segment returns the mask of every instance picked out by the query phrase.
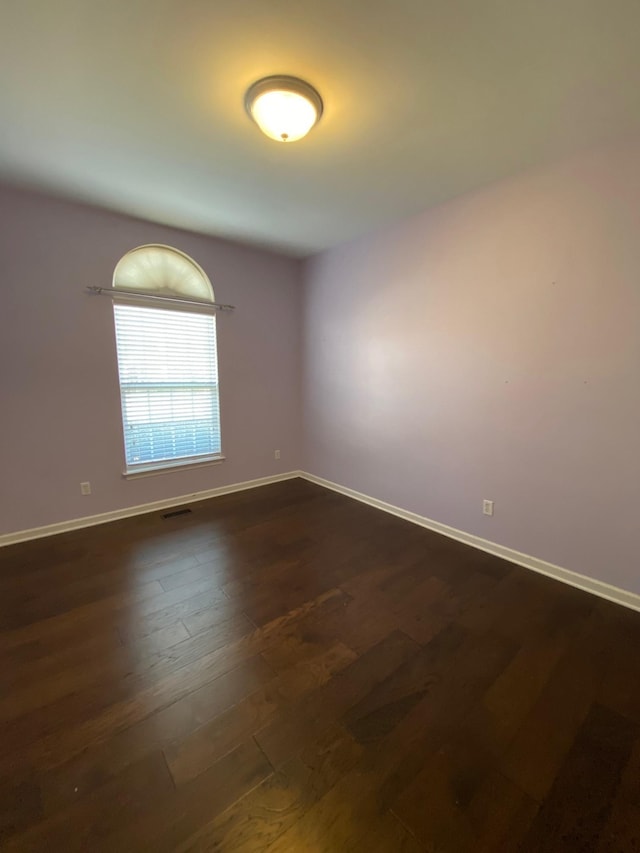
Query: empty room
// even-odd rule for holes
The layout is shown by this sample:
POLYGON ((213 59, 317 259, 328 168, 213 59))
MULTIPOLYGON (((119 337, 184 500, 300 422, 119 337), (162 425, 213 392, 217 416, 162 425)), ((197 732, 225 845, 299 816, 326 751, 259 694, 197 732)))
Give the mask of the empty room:
POLYGON ((0 851, 254 853, 640 853, 640 139, 640 4, 634 0, 325 0, 239 0, 0 0, 0 851))

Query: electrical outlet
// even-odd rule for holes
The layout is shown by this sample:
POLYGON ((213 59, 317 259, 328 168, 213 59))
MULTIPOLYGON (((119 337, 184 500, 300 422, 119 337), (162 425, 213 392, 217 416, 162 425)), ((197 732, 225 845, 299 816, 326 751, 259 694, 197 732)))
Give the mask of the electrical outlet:
POLYGON ((82 496, 83 495, 90 495, 91 493, 91 486, 90 482, 81 482, 80 487, 82 496))
POLYGON ((279 460, 281 457, 280 450, 275 450, 274 453, 274 459, 279 460))
POLYGON ((492 516, 494 511, 494 500, 483 500, 482 508, 483 514, 488 516, 492 516))

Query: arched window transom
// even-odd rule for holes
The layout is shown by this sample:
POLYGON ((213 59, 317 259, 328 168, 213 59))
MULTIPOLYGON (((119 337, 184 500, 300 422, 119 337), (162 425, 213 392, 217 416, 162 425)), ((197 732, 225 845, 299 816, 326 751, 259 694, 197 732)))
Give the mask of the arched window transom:
POLYGON ((214 302, 213 288, 203 269, 191 258, 179 250, 163 245, 154 244, 141 246, 130 251, 121 258, 114 271, 113 289, 134 290, 161 296, 175 296, 203 301, 214 302))

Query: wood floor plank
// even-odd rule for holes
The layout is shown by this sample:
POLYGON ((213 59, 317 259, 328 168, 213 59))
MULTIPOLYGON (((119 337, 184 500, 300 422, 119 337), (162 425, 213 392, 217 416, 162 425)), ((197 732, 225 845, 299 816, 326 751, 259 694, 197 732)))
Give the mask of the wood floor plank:
POLYGON ((363 837, 349 849, 354 853, 391 853, 424 853, 425 848, 402 824, 393 813, 388 812, 383 815, 374 819, 363 837))
POLYGON ((253 732, 259 729, 274 716, 279 706, 273 691, 268 688, 263 688, 242 701, 180 741, 175 742, 165 747, 165 755, 174 781, 177 786, 183 785, 207 770, 226 754, 251 737, 253 732))
POLYGON ((289 712, 256 733, 256 739, 274 766, 278 767, 307 744, 332 721, 340 717, 373 687, 379 681, 383 680, 418 650, 416 644, 397 630, 357 659, 325 686, 305 697, 289 712))
POLYGON ((114 822, 113 831, 105 840, 104 850, 117 850, 128 844, 138 848, 159 851, 173 851, 194 833, 196 829, 211 820, 270 776, 274 770, 254 742, 250 740, 241 744, 214 764, 209 770, 164 796, 159 797, 155 803, 141 814, 136 814, 132 820, 114 822))
POLYGON ((203 827, 178 849, 185 852, 227 850, 236 853, 252 853, 265 849, 297 823, 313 804, 325 793, 354 765, 361 751, 345 730, 338 726, 331 726, 306 750, 286 763, 263 783, 224 812, 217 818, 203 827))
POLYGON ((389 732, 383 730, 381 740, 371 742, 371 761, 375 767, 379 763, 381 776, 377 793, 379 803, 384 807, 395 807, 398 798, 423 770, 430 757, 441 747, 464 731, 463 724, 485 691, 512 658, 514 652, 512 643, 491 632, 479 637, 469 632, 453 655, 442 659, 436 656, 430 664, 434 677, 426 694, 414 708, 389 732))
POLYGON ((209 768, 217 760, 271 721, 287 702, 294 700, 328 682, 333 675, 354 661, 355 654, 339 644, 327 652, 299 666, 293 666, 278 675, 267 685, 183 739, 172 743, 164 751, 176 786, 183 784, 209 768))
POLYGON ((545 798, 575 738, 595 699, 605 665, 605 651, 594 619, 576 639, 553 671, 546 685, 500 763, 501 771, 533 798, 540 802, 545 798))
POLYGON ((412 708, 421 701, 441 678, 441 667, 455 664, 455 655, 467 637, 462 630, 454 627, 445 630, 426 647, 410 657, 384 680, 374 684, 371 690, 357 703, 347 710, 343 717, 344 723, 358 741, 362 743, 375 742, 393 730, 412 708))
POLYGON ((27 771, 22 777, 14 775, 0 782, 0 845, 4 839, 8 838, 38 822, 44 814, 41 789, 37 776, 32 771, 27 771))
POLYGON ((493 853, 498 850, 502 853, 516 853, 520 848, 521 842, 534 819, 539 807, 538 803, 530 797, 510 780, 493 768, 489 773, 472 798, 466 810, 466 818, 468 819, 473 839, 472 853, 493 853))
POLYGON ((600 833, 594 853, 616 853, 620 851, 635 851, 640 850, 640 737, 634 743, 628 763, 623 772, 604 825, 600 833))
POLYGON ((31 622, 21 627, 4 631, 0 635, 0 650, 13 648, 33 640, 41 640, 51 643, 71 636, 72 641, 77 641, 79 636, 90 634, 96 625, 116 623, 120 629, 126 623, 134 623, 152 614, 160 613, 175 604, 194 599, 205 608, 225 598, 220 588, 213 581, 207 580, 165 592, 158 581, 153 581, 142 586, 124 591, 42 620, 31 622), (115 612, 120 616, 114 621, 115 612))
POLYGON ((638 727, 608 709, 595 705, 581 727, 575 741, 521 847, 522 853, 552 853, 560 848, 576 850, 591 850, 601 835, 611 811, 613 800, 632 752, 634 742, 638 739, 638 727))
POLYGON ((85 694, 72 694, 37 714, 20 717, 10 729, 13 736, 0 745, 5 747, 4 762, 11 765, 19 753, 22 760, 28 762, 36 761, 46 768, 57 765, 61 760, 96 744, 186 695, 208 681, 212 681, 274 644, 301 618, 317 607, 321 607, 334 597, 340 597, 338 590, 329 592, 305 604, 267 625, 224 645, 218 641, 212 646, 202 634, 161 654, 153 661, 147 661, 144 671, 132 682, 100 683, 85 694), (72 725, 78 714, 78 707, 81 711, 82 724, 72 725), (28 745, 20 749, 21 742, 28 745))
POLYGON ((0 549, 0 845, 3 850, 186 851, 337 853, 514 853, 579 850, 591 853, 640 853, 640 616, 308 482, 292 480, 189 505, 190 513, 167 519, 157 512, 0 549))
POLYGON ((159 711, 148 716, 105 741, 90 747, 53 768, 41 772, 39 780, 44 812, 48 814, 60 809, 77 798, 78 792, 83 795, 100 787, 133 763, 149 753, 161 750, 190 734, 258 690, 272 678, 272 672, 260 657, 256 656, 159 711))
POLYGON ((334 676, 358 660, 355 652, 340 642, 336 642, 313 656, 307 656, 302 660, 281 671, 274 684, 274 688, 280 697, 290 702, 294 702, 304 695, 320 687, 331 680, 334 676))
POLYGON ((292 826, 265 849, 265 853, 284 853, 297 849, 304 849, 327 853, 331 851, 352 849, 365 836, 376 813, 375 804, 369 795, 370 791, 362 782, 360 774, 356 771, 348 772, 292 826))
POLYGON ((252 655, 248 646, 241 647, 242 639, 251 635, 252 626, 245 618, 223 623, 206 634, 184 640, 168 649, 140 656, 130 656, 123 647, 101 667, 80 666, 73 669, 66 678, 59 675, 42 684, 34 683, 7 697, 5 730, 16 740, 8 739, 6 745, 9 751, 0 755, 11 755, 18 740, 33 747, 36 756, 41 748, 46 752, 50 744, 53 763, 61 742, 67 734, 70 742, 77 739, 79 749, 91 744, 92 739, 103 737, 103 729, 115 731, 125 722, 131 724, 142 718, 149 709, 157 709, 196 688, 200 682, 215 678, 252 655), (79 714, 86 719, 87 738, 82 741, 82 733, 72 725, 79 714), (223 650, 230 641, 235 641, 236 659, 224 654, 223 650), (147 706, 139 704, 142 697, 146 698, 147 706))
POLYGON ((72 805, 35 824, 25 832, 15 836, 5 844, 6 851, 41 851, 47 849, 54 850, 85 851, 93 844, 92 839, 102 839, 118 823, 133 819, 160 798, 173 795, 173 786, 162 753, 156 752, 131 765, 122 773, 93 793, 80 799, 72 805), (69 825, 73 825, 73 833, 69 832, 69 825))

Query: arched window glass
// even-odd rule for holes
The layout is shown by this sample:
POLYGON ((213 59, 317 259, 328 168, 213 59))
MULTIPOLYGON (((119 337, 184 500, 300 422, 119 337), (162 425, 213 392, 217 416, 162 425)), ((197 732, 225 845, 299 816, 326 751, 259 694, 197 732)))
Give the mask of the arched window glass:
POLYGON ((129 251, 118 263, 114 272, 113 285, 114 289, 131 289, 156 295, 179 296, 204 301, 214 302, 213 288, 208 278, 200 266, 184 253, 170 247, 161 245, 145 245, 129 251))
POLYGON ((115 267, 113 287, 142 294, 133 298, 125 293, 113 301, 122 410, 126 466, 125 474, 134 474, 222 459, 221 446, 216 331, 216 318, 207 304, 214 301, 213 289, 206 275, 196 262, 178 250, 163 246, 153 245, 140 247, 127 253, 115 267), (178 305, 150 299, 146 303, 143 294, 201 301, 203 307, 178 305))

